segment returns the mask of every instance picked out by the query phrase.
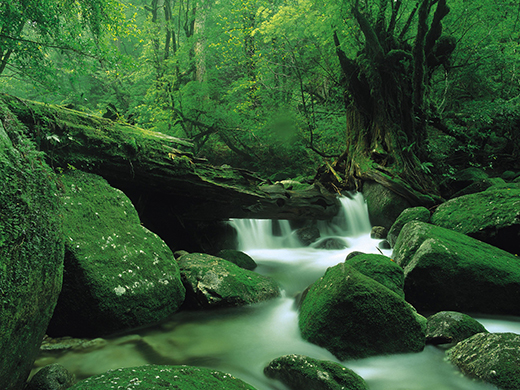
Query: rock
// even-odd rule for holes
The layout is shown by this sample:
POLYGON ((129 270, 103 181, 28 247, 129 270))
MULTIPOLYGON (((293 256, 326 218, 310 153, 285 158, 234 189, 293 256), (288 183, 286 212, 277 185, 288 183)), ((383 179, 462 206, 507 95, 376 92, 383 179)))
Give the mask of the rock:
POLYGON ((364 275, 346 263, 341 263, 327 270, 324 276, 312 285, 301 303, 299 318, 299 326, 303 338, 328 350, 341 360, 362 358, 370 356, 395 353, 418 352, 424 348, 426 319, 418 314, 404 299, 383 285, 364 275))
POLYGON ((420 311, 435 312, 445 310, 511 315, 520 315, 520 262, 518 258, 505 251, 451 230, 418 221, 411 221, 404 226, 394 248, 393 255, 397 264, 404 268, 405 282, 404 288, 407 301, 420 311))
POLYGON ((454 198, 470 194, 472 194, 484 191, 494 186, 507 186, 507 183, 501 178, 488 178, 479 180, 472 183, 466 187, 452 195, 451 198, 454 198))
POLYGON ((64 251, 61 220, 61 203, 57 194, 56 177, 43 160, 44 156, 35 150, 34 146, 25 137, 23 128, 9 110, 0 101, 0 289, 2 300, 0 315, 0 390, 17 390, 23 387, 33 365, 60 292, 62 283, 64 251))
POLYGON ((383 240, 378 244, 378 248, 386 250, 388 250, 392 248, 390 244, 387 240, 383 240))
POLYGON ((459 343, 447 352, 448 359, 460 369, 465 375, 485 381, 494 385, 501 389, 515 390, 520 389, 520 335, 512 333, 479 333, 459 343))
POLYGON ((370 235, 370 237, 374 239, 387 239, 388 229, 382 226, 373 226, 370 235))
POLYGON ((520 177, 520 172, 516 172, 508 170, 506 171, 504 171, 501 176, 502 179, 508 182, 512 182, 513 181, 518 177, 520 177))
POLYGON ((366 200, 371 224, 374 226, 382 226, 389 229, 402 211, 411 206, 409 202, 403 198, 377 182, 366 181, 363 185, 363 195, 366 200))
POLYGON ((424 207, 414 207, 405 209, 399 216, 391 227, 386 238, 392 247, 394 246, 398 236, 403 226, 407 223, 414 220, 425 222, 429 222, 430 218, 430 214, 429 210, 424 207))
POLYGON ((91 377, 79 382, 70 389, 73 390, 104 390, 109 388, 154 390, 163 389, 193 390, 197 389, 226 390, 255 390, 253 387, 229 374, 219 371, 201 367, 185 366, 146 365, 132 368, 123 368, 112 370, 102 374, 91 377))
POLYGON ((515 254, 520 254, 520 247, 518 243, 520 239, 520 189, 512 189, 506 188, 487 191, 455 198, 440 205, 431 217, 431 223, 440 226, 465 234, 515 254))
POLYGON ((468 315, 462 313, 451 311, 444 311, 435 314, 427 318, 426 342, 429 344, 444 344, 457 343, 478 333, 487 332, 484 326, 479 322, 468 315))
POLYGON ((225 249, 217 252, 217 257, 219 257, 229 261, 244 269, 249 270, 254 270, 257 266, 256 262, 248 255, 245 253, 240 251, 229 249, 225 249))
POLYGON ((189 252, 184 250, 178 250, 173 253, 175 259, 177 259, 186 254, 189 254, 189 252))
POLYGON ((303 227, 296 230, 296 235, 301 244, 305 246, 308 246, 314 242, 320 237, 320 233, 318 228, 315 226, 305 226, 307 227, 303 227))
POLYGON ((361 254, 345 261, 349 265, 355 268, 356 270, 380 283, 400 296, 404 298, 404 276, 403 269, 400 267, 388 257, 382 255, 372 254, 361 254))
POLYGON ((353 251, 351 252, 346 256, 345 261, 349 260, 356 256, 360 255, 365 254, 365 253, 358 251, 353 251))
POLYGON ((191 309, 245 305, 270 299, 280 296, 279 288, 275 281, 270 278, 242 268, 226 260, 206 254, 195 253, 186 255, 178 259, 183 283, 186 289, 186 296, 185 307, 191 309))
POLYGON ((487 180, 490 177, 481 168, 471 167, 454 173, 454 176, 445 180, 440 184, 440 188, 442 196, 447 199, 451 198, 454 194, 460 191, 474 183, 487 180))
POLYGON ((56 363, 44 367, 37 372, 28 383, 24 389, 25 390, 64 390, 70 388, 75 382, 75 376, 64 367, 61 365, 56 363))
POLYGON ((50 336, 96 337, 131 328, 158 322, 176 312, 184 300, 185 290, 180 279, 179 268, 171 251, 158 236, 141 226, 136 212, 128 198, 120 191, 112 188, 100 176, 74 171, 61 176, 65 191, 63 198, 65 208, 64 217, 64 231, 66 239, 65 272, 63 289, 48 330, 50 336))
POLYGON ((273 360, 268 365, 264 370, 264 374, 268 377, 280 381, 293 390, 339 390, 343 389, 356 390, 364 390, 369 389, 363 379, 353 371, 334 362, 314 359, 306 356, 298 355, 286 355, 273 360))
POLYGON ((335 250, 339 250, 344 249, 348 247, 348 245, 346 241, 340 238, 332 237, 328 237, 330 238, 325 238, 316 243, 314 246, 316 249, 335 250))

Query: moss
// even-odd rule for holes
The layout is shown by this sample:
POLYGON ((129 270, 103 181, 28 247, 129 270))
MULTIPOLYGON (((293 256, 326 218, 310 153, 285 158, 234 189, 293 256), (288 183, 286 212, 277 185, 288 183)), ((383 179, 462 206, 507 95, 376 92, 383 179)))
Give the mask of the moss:
POLYGON ((346 261, 346 263, 356 269, 356 270, 380 283, 400 296, 404 298, 404 276, 402 268, 400 267, 388 257, 386 256, 374 254, 360 254, 346 261))
POLYGON ((473 311, 499 314, 520 315, 520 308, 517 304, 520 290, 520 264, 514 255, 455 231, 413 220, 404 226, 394 248, 394 259, 405 271, 405 293, 408 301, 419 310, 430 311, 448 310, 463 311, 473 311))
POLYGON ((181 256, 178 260, 184 285, 186 286, 187 293, 185 305, 190 308, 203 308, 223 306, 235 306, 249 304, 277 297, 280 293, 279 288, 275 281, 270 278, 242 268, 226 260, 204 254, 194 253, 181 256))
POLYGON ((426 337, 427 339, 427 343, 434 344, 438 344, 457 343, 478 333, 487 332, 484 326, 479 322, 466 314, 452 311, 443 311, 429 317, 428 317, 426 337))
POLYGON ((158 322, 175 312, 184 301, 184 289, 180 280, 179 269, 171 251, 159 237, 141 226, 137 213, 129 199, 120 191, 109 186, 107 182, 99 176, 75 170, 62 175, 64 211, 64 232, 66 239, 66 272, 63 290, 49 332, 56 336, 71 335, 82 337, 92 337, 132 327, 158 322))
POLYGON ((398 236, 402 229, 405 224, 411 221, 416 220, 424 222, 429 222, 430 218, 430 214, 429 210, 424 207, 414 207, 403 210, 394 223, 391 227, 387 236, 387 240, 388 240, 391 246, 394 246, 398 236))
POLYGON ((104 374, 91 377, 80 382, 69 389, 74 390, 98 390, 121 389, 129 390, 134 389, 167 389, 190 390, 206 389, 217 390, 254 390, 254 388, 241 380, 236 378, 229 374, 218 371, 200 367, 148 365, 131 368, 126 368, 111 370, 104 374))
POLYGON ((61 209, 55 177, 43 160, 43 155, 35 150, 34 145, 25 136, 26 130, 4 104, 0 102, 0 282, 1 301, 0 322, 0 333, 2 337, 0 345, 0 356, 11 356, 0 367, 0 389, 21 388, 29 372, 55 305, 61 286, 63 267, 63 250, 61 209))
POLYGON ((335 362, 315 359, 306 356, 298 355, 286 355, 271 361, 267 367, 265 367, 264 372, 267 377, 279 380, 290 388, 301 390, 339 390, 343 389, 356 390, 366 390, 368 387, 362 378, 353 371, 335 362))
POLYGON ((485 381, 494 385, 501 389, 516 390, 520 388, 520 335, 511 333, 479 333, 459 343, 447 352, 448 359, 460 369, 465 375, 485 381))
POLYGON ((299 325, 303 338, 327 349, 341 360, 360 358, 383 354, 421 351, 424 347, 425 319, 417 315, 414 309, 405 302, 403 298, 374 280, 362 274, 347 264, 338 264, 336 267, 329 268, 323 277, 311 286, 301 305, 299 319, 299 325))

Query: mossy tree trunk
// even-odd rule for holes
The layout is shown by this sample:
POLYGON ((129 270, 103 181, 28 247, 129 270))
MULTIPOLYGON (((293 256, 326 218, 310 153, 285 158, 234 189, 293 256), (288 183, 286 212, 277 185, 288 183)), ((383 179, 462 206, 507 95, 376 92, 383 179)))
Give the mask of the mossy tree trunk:
POLYGON ((436 186, 429 174, 425 144, 427 113, 425 101, 431 74, 439 66, 446 65, 455 46, 451 38, 442 37, 442 19, 450 12, 445 0, 418 0, 413 9, 402 11, 404 0, 381 0, 376 11, 368 12, 362 8, 358 1, 354 2, 351 11, 364 39, 364 46, 354 59, 348 58, 342 47, 338 34, 334 33, 337 54, 345 79, 345 97, 347 112, 346 150, 332 168, 336 172, 345 172, 345 179, 340 182, 339 175, 335 174, 336 186, 350 189, 357 188, 362 180, 374 180, 386 186, 415 203, 424 203, 424 194, 436 194, 436 186), (410 44, 410 30, 416 25, 413 44, 410 44))

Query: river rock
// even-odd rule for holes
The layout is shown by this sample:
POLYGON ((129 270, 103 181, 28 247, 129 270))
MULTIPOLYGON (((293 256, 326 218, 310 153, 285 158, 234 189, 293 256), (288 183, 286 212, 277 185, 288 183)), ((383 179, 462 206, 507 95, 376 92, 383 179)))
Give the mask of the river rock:
POLYGON ((483 192, 463 196, 455 198, 440 205, 431 217, 431 223, 443 227, 454 230, 513 253, 520 254, 520 189, 502 188, 497 189, 493 188, 483 192))
POLYGON ((460 369, 465 375, 491 383, 501 389, 516 390, 520 389, 520 335, 512 333, 479 333, 459 343, 449 350, 447 352, 448 359, 460 369))
POLYGON ((403 269, 387 256, 375 254, 361 254, 344 261, 348 264, 356 269, 356 270, 380 283, 394 292, 404 298, 404 276, 403 269))
POLYGON ((520 262, 517 257, 503 250, 451 230, 418 221, 411 221, 404 226, 394 248, 393 255, 397 264, 404 268, 405 282, 404 288, 407 301, 420 311, 435 312, 445 310, 511 315, 520 315, 520 262))
POLYGON ((130 389, 155 390, 162 389, 193 390, 197 389, 226 390, 255 390, 253 387, 241 380, 229 374, 219 371, 201 367, 185 366, 147 365, 131 368, 122 368, 109 371, 105 373, 91 377, 79 382, 70 389, 73 390, 104 390, 113 388, 122 389, 130 389))
POLYGON ((93 337, 161 321, 177 311, 184 300, 185 290, 180 279, 179 268, 170 249, 159 237, 142 226, 130 200, 120 191, 109 186, 105 180, 99 176, 78 171, 72 171, 61 177, 65 190, 63 201, 65 206, 64 219, 64 230, 66 239, 65 272, 63 289, 47 333, 52 336, 93 337))
POLYGON ((370 356, 394 353, 419 352, 424 348, 426 319, 418 314, 402 297, 373 279, 364 275, 347 263, 342 263, 328 269, 324 275, 310 287, 301 304, 299 316, 299 326, 303 338, 330 351, 340 360, 364 358, 370 356))
POLYGON ((382 226, 373 226, 370 233, 370 237, 374 239, 387 239, 388 229, 382 226))
POLYGON ((387 239, 391 246, 393 247, 401 230, 405 224, 411 221, 415 220, 425 222, 429 222, 430 218, 430 214, 429 210, 424 207, 414 207, 412 208, 408 208, 403 211, 396 220, 388 232, 387 239))
POLYGON ((296 230, 296 236, 303 246, 308 246, 314 242, 319 238, 320 238, 320 232, 318 228, 314 225, 312 226, 307 226, 300 228, 296 230))
POLYGON ((250 270, 254 270, 257 266, 256 262, 248 255, 244 252, 230 249, 223 249, 217 253, 217 257, 219 257, 229 261, 244 269, 250 270))
POLYGON ((250 304, 274 298, 280 295, 278 284, 272 279, 242 268, 226 260, 210 255, 198 253, 185 255, 178 259, 183 283, 186 289, 186 296, 185 307, 191 309, 230 306, 237 306, 250 304))
POLYGON ((25 390, 64 390, 70 388, 76 381, 75 375, 69 372, 65 367, 60 364, 55 363, 46 366, 41 369, 33 376, 24 389, 25 390))
POLYGON ((479 322, 466 314, 452 311, 444 311, 435 314, 427 318, 426 342, 430 344, 446 344, 457 343, 478 333, 487 332, 484 326, 479 322))
POLYGON ((356 390, 364 390, 369 389, 363 379, 353 371, 335 362, 314 359, 306 356, 292 354, 280 357, 273 360, 264 368, 264 373, 267 377, 278 380, 293 390, 339 390, 343 389, 356 390))
POLYGON ((332 250, 339 250, 344 249, 348 247, 348 245, 346 241, 340 238, 334 237, 328 237, 318 241, 313 247, 317 249, 332 250))
POLYGON ((64 251, 61 220, 61 203, 59 199, 55 175, 45 163, 44 158, 25 137, 23 128, 6 108, 1 104, 0 109, 0 290, 2 298, 2 304, 0 312, 0 390, 21 389, 29 374, 58 298, 62 284, 64 251))
POLYGON ((382 226, 388 229, 390 228, 402 211, 411 206, 407 200, 380 184, 375 182, 365 181, 363 185, 363 195, 366 200, 370 221, 373 226, 382 226))
POLYGON ((455 172, 453 176, 447 178, 440 184, 440 188, 442 196, 447 199, 451 198, 454 194, 475 183, 483 182, 489 179, 489 175, 480 168, 470 167, 465 169, 455 172))

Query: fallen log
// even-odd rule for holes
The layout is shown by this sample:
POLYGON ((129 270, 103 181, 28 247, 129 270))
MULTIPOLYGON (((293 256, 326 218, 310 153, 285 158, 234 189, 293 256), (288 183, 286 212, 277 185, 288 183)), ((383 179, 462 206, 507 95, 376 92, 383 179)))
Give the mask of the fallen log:
MULTIPOLYGON (((188 150, 191 146, 189 141, 177 138, 59 106, 39 103, 1 94, 0 103, 6 105, 12 114, 27 127, 28 134, 34 141, 39 149, 45 152, 49 165, 58 171, 65 169, 76 169, 101 175, 113 186, 125 192, 135 204, 154 202, 153 208, 162 207, 167 215, 176 217, 181 220, 224 220, 230 218, 288 219, 329 219, 338 212, 337 198, 317 183, 302 190, 287 189, 282 185, 272 185, 250 171, 223 166, 219 167, 210 165, 203 159, 197 158, 188 150)), ((5 116, 2 121, 11 120, 5 116)))

